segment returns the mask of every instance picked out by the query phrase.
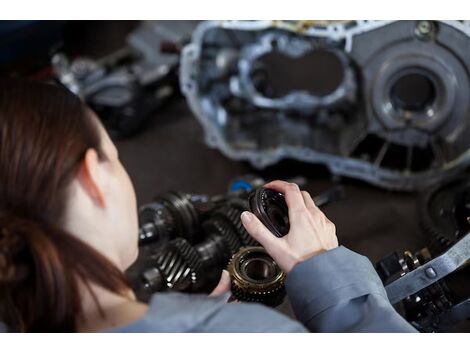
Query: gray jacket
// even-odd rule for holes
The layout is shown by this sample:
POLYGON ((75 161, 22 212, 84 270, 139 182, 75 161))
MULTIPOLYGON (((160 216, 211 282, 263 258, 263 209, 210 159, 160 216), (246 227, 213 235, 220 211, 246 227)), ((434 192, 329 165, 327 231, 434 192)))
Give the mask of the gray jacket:
POLYGON ((110 332, 307 332, 307 329, 314 332, 416 332, 416 330, 397 313, 389 302, 384 288, 370 261, 366 258, 344 247, 339 247, 314 257, 296 266, 289 274, 286 281, 286 290, 298 321, 293 320, 278 312, 258 304, 236 303, 226 305, 227 296, 214 298, 201 295, 174 293, 158 293, 153 296, 147 312, 143 318, 127 326, 108 330, 110 332))

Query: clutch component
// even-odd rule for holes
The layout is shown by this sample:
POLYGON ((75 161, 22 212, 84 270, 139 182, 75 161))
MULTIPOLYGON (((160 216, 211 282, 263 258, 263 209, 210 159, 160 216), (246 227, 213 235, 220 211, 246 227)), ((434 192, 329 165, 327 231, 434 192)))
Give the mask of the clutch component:
POLYGON ((262 303, 273 307, 281 304, 285 296, 285 289, 284 285, 285 275, 274 261, 262 247, 244 247, 237 253, 232 258, 228 266, 228 270, 231 277, 231 288, 233 296, 239 301, 254 302, 262 303))
POLYGON ((290 224, 289 226, 288 208, 283 195, 280 193, 270 189, 264 188, 259 188, 252 191, 249 196, 249 204, 251 210, 267 228, 269 230, 277 237, 283 237, 289 232, 290 224))
POLYGON ((470 100, 470 62, 466 50, 470 42, 470 23, 466 21, 354 21, 321 23, 308 21, 208 21, 200 24, 193 34, 191 43, 183 49, 180 68, 180 86, 191 108, 205 130, 206 143, 233 159, 250 161, 255 167, 262 168, 275 163, 286 157, 308 162, 324 164, 335 174, 358 178, 388 189, 409 191, 435 184, 446 177, 457 174, 470 164, 470 100))

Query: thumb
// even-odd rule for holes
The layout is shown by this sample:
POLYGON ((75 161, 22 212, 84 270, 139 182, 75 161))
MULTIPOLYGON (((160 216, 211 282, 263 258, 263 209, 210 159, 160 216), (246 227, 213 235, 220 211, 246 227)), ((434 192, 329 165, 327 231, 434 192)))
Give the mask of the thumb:
POLYGON ((241 220, 247 232, 265 248, 269 252, 270 248, 276 247, 277 242, 278 238, 275 237, 264 225, 254 214, 248 211, 244 211, 241 215, 241 220))

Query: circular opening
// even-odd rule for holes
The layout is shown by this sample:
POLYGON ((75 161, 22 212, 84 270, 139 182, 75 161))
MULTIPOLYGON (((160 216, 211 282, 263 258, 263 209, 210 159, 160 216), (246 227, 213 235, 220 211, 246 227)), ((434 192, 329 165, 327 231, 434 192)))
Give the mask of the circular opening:
POLYGON ((248 277, 253 280, 258 281, 262 281, 267 280, 273 277, 274 273, 272 266, 267 262, 262 259, 256 258, 248 261, 245 266, 245 272, 248 277))
POLYGON ((278 228, 281 233, 285 230, 288 225, 288 217, 281 210, 276 207, 270 207, 268 210, 268 215, 271 221, 276 228, 278 228))
POLYGON ((307 52, 305 55, 298 57, 292 57, 277 50, 274 50, 260 57, 254 66, 251 77, 256 88, 261 94, 271 98, 280 98, 297 91, 304 91, 316 96, 325 96, 334 92, 340 85, 344 79, 345 69, 341 60, 335 52, 323 49, 318 49, 307 52))
POLYGON ((429 106, 433 104, 436 98, 436 89, 432 80, 422 73, 410 73, 402 76, 398 79, 395 82, 392 86, 390 92, 390 97, 393 107, 397 110, 402 110, 416 112, 425 111, 429 106))

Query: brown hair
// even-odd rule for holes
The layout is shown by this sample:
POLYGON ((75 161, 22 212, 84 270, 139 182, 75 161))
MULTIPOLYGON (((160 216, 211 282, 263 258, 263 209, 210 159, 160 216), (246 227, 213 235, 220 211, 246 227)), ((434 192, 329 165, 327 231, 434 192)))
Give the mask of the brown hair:
POLYGON ((76 97, 64 89, 51 84, 8 79, 0 79, 0 318, 12 331, 76 331, 76 321, 81 315, 80 282, 87 286, 92 282, 114 292, 123 293, 129 288, 124 274, 100 253, 61 228, 62 219, 67 198, 67 188, 76 173, 87 150, 93 147, 101 158, 105 158, 101 148, 100 135, 95 122, 84 104, 76 97))

